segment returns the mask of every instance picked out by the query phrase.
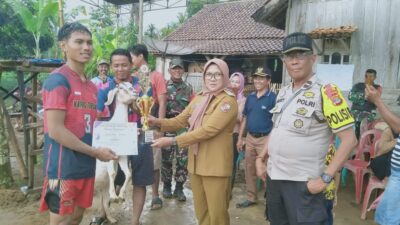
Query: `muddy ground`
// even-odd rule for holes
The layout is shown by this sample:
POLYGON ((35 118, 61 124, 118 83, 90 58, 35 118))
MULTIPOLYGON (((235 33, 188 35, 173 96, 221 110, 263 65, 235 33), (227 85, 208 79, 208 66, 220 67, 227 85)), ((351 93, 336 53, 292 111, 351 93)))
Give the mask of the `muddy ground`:
MULTIPOLYGON (((25 196, 18 188, 9 190, 0 190, 0 225, 24 225, 28 224, 35 225, 43 225, 48 224, 48 213, 38 213, 38 206, 39 192, 32 193, 25 196)), ((187 202, 181 203, 173 199, 169 200, 164 200, 164 207, 156 211, 150 211, 151 188, 148 188, 147 198, 142 217, 143 225, 193 225, 197 224, 195 220, 191 190, 185 186, 185 192, 188 198, 187 202)), ((269 224, 264 219, 263 213, 265 205, 262 191, 259 191, 259 200, 257 205, 246 209, 236 209, 235 204, 245 198, 245 188, 243 180, 243 170, 239 174, 239 182, 234 185, 233 196, 230 206, 231 225, 269 224)), ((335 209, 335 225, 370 225, 375 224, 373 221, 373 212, 368 213, 367 220, 360 220, 360 205, 354 204, 354 187, 351 185, 352 181, 349 176, 349 186, 339 189, 338 205, 335 209)), ((129 193, 127 199, 124 203, 112 205, 113 214, 119 220, 117 224, 122 225, 127 225, 131 224, 130 216, 131 218, 132 201, 129 193)), ((88 209, 81 224, 88 224, 92 216, 92 210, 88 209)), ((132 188, 130 186, 127 192, 131 193, 132 188)), ((40 183, 39 178, 37 183, 40 183)))
MULTIPOLYGON (((16 183, 14 189, 0 189, 0 225, 44 225, 48 224, 48 213, 41 213, 38 211, 39 201, 39 192, 35 192, 31 193, 26 196, 20 191, 20 187, 24 185, 26 181, 18 179, 20 176, 16 167, 15 157, 12 157, 13 172, 16 183)), ((144 209, 141 220, 144 225, 193 225, 197 224, 194 214, 192 196, 190 188, 187 184, 184 191, 187 196, 187 201, 183 203, 177 201, 173 199, 164 200, 164 207, 156 211, 150 211, 151 193, 151 188, 147 188, 148 192, 144 209)), ((232 225, 268 224, 264 218, 265 202, 263 198, 263 190, 258 191, 259 200, 257 205, 244 209, 237 209, 235 205, 246 198, 245 190, 243 164, 238 171, 229 210, 232 225)), ((360 205, 354 204, 354 194, 353 179, 349 175, 348 180, 348 186, 340 188, 338 194, 338 204, 335 208, 335 225, 370 225, 375 224, 373 220, 374 212, 369 212, 367 216, 367 220, 360 220, 360 205)), ((124 203, 111 205, 113 214, 118 220, 118 225, 130 225, 132 205, 131 195, 132 187, 127 188, 127 199, 124 203)), ((35 187, 40 187, 42 182, 41 161, 39 156, 35 172, 35 187)), ((81 224, 88 225, 94 210, 88 209, 81 224)), ((22 133, 17 133, 19 141, 21 141, 20 146, 23 146, 22 141, 22 133)))

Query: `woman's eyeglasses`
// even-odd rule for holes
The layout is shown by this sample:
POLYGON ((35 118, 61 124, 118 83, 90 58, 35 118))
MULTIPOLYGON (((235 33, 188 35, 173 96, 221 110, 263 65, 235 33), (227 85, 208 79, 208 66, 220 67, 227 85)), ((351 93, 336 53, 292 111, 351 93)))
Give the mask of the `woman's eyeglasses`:
POLYGON ((223 75, 222 73, 206 73, 205 75, 205 79, 211 80, 213 78, 217 80, 221 79, 223 75))

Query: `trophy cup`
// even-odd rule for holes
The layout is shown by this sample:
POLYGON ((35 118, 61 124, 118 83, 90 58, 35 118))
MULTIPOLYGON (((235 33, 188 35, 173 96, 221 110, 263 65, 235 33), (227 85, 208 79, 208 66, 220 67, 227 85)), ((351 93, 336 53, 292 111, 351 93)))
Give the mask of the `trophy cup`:
POLYGON ((142 115, 143 121, 142 130, 144 131, 145 143, 149 143, 153 141, 154 139, 154 134, 153 130, 150 130, 148 123, 148 119, 151 112, 152 106, 154 105, 154 101, 152 97, 147 95, 150 85, 149 74, 149 70, 147 66, 146 65, 142 65, 139 70, 139 83, 142 89, 143 93, 143 95, 136 100, 136 103, 140 111, 141 117, 142 115))

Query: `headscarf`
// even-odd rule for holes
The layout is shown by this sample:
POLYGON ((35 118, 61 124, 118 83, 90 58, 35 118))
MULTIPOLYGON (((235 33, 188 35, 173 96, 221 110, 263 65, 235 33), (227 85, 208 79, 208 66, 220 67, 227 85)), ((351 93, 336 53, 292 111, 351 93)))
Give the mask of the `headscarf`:
MULTIPOLYGON (((222 91, 231 89, 230 88, 229 73, 229 69, 225 61, 216 58, 208 61, 204 67, 203 78, 203 82, 201 95, 204 96, 203 100, 198 104, 191 115, 189 119, 189 125, 190 123, 189 131, 195 130, 196 128, 200 127, 203 119, 204 114, 213 96, 216 95, 222 91), (223 74, 222 80, 224 85, 219 89, 213 92, 208 89, 205 84, 205 75, 210 65, 215 64, 223 74)), ((199 148, 199 144, 198 143, 191 145, 191 149, 192 149, 195 155, 197 155, 199 148)))
POLYGON ((244 97, 244 95, 243 94, 245 81, 244 76, 243 74, 239 72, 236 72, 232 74, 230 78, 231 79, 236 76, 239 77, 240 84, 238 92, 236 96, 238 100, 244 97))

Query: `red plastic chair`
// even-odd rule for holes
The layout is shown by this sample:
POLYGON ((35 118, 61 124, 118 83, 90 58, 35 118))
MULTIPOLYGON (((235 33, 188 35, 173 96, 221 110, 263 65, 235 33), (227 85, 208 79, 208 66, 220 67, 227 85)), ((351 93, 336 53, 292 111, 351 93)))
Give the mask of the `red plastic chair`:
MULTIPOLYGON (((378 189, 385 189, 386 183, 385 183, 377 178, 377 177, 372 175, 369 179, 364 196, 363 202, 361 210, 361 219, 365 220, 369 206, 368 207, 370 199, 373 190, 378 189)), ((375 149, 374 156, 379 150, 379 148, 377 147, 380 141, 377 141, 375 144, 375 149)))
MULTIPOLYGON (((361 211, 361 219, 365 220, 369 203, 370 198, 373 190, 378 189, 385 189, 386 184, 382 181, 380 180, 376 177, 372 175, 369 179, 369 181, 365 192, 362 206, 361 211)), ((376 196, 375 197, 376 199, 376 196)))
POLYGON ((369 157, 373 157, 374 153, 375 143, 380 139, 382 131, 376 129, 372 129, 364 132, 361 136, 357 148, 355 158, 351 160, 349 160, 344 164, 344 168, 352 172, 354 177, 355 183, 355 200, 358 205, 361 200, 362 190, 364 182, 364 176, 372 172, 367 168, 369 164, 369 157), (363 156, 366 155, 364 153, 369 153, 368 161, 364 160, 363 156), (369 144, 369 140, 373 140, 371 144, 369 144))

